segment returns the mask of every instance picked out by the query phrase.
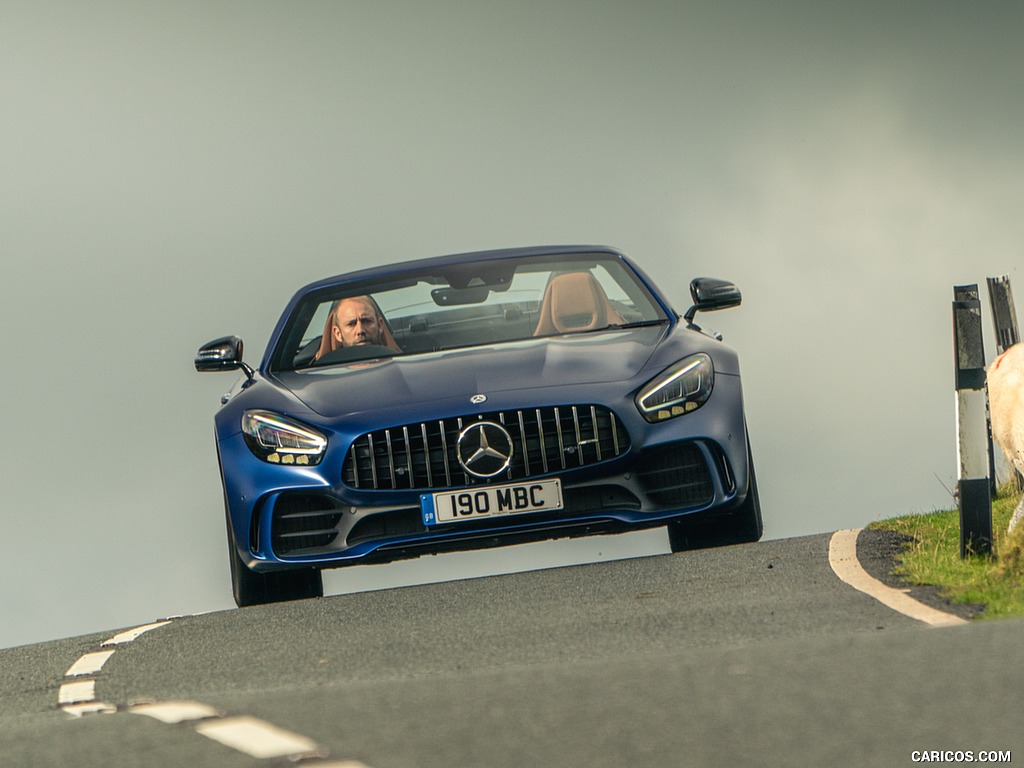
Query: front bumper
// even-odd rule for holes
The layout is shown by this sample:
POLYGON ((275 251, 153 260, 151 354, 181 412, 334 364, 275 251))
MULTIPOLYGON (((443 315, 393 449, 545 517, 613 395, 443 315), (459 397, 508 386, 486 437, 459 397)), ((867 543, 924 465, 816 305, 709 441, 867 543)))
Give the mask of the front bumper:
POLYGON ((585 466, 531 473, 529 480, 555 476, 562 481, 563 510, 503 516, 427 526, 422 519, 421 494, 463 486, 403 489, 355 488, 343 467, 356 440, 354 435, 316 467, 270 466, 253 457, 238 433, 221 440, 222 475, 235 546, 242 561, 256 572, 312 565, 327 568, 359 563, 382 562, 432 553, 599 533, 613 533, 657 526, 686 515, 726 512, 742 502, 747 492, 747 448, 738 377, 719 376, 712 401, 694 413, 654 426, 643 421, 629 400, 608 404, 628 433, 629 447, 619 455, 585 466))

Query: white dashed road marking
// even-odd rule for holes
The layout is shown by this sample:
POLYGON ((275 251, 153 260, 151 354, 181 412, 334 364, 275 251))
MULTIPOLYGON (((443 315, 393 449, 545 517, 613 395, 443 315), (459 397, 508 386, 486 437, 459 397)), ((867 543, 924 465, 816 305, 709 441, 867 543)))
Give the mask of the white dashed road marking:
POLYGON ((257 758, 289 757, 293 759, 320 754, 317 745, 311 740, 284 730, 252 717, 241 716, 205 721, 196 725, 196 731, 209 738, 236 750, 257 758))
POLYGON ((217 710, 207 705, 195 702, 170 701, 172 702, 157 702, 132 706, 127 710, 133 714, 144 715, 168 724, 173 724, 216 717, 222 715, 217 710))
POLYGON ((170 624, 170 621, 160 621, 131 629, 123 632, 101 643, 104 647, 112 645, 119 645, 132 642, 145 633, 170 624))
POLYGON ((856 541, 861 529, 839 531, 833 534, 829 547, 829 561, 833 570, 840 579, 856 589, 869 595, 893 610, 934 627, 952 626, 966 624, 966 620, 948 613, 926 606, 905 593, 890 587, 875 579, 864 570, 856 556, 856 541))
POLYGON ((63 705, 76 704, 84 702, 92 702, 95 698, 95 680, 84 681, 65 683, 60 687, 58 694, 58 704, 63 705))
MULTIPOLYGON (((120 708, 128 713, 147 716, 167 724, 193 723, 195 732, 235 750, 256 758, 286 758, 295 762, 315 759, 316 768, 370 768, 357 760, 329 761, 329 753, 310 739, 249 716, 227 716, 210 706, 193 701, 147 702, 120 708)), ((120 711, 117 706, 96 700, 96 679, 71 679, 97 675, 119 648, 85 653, 69 667, 58 692, 58 704, 65 713, 74 717, 96 714, 111 714, 120 711)), ((102 642, 101 648, 127 645, 148 632, 170 624, 169 619, 126 630, 102 642)))
POLYGON ((117 712, 117 707, 104 702, 92 701, 62 706, 64 712, 73 717, 82 717, 86 715, 101 714, 113 714, 117 712))
POLYGON ((108 659, 113 655, 114 651, 110 650, 85 654, 74 663, 65 673, 65 677, 71 677, 89 675, 95 674, 100 671, 108 659))

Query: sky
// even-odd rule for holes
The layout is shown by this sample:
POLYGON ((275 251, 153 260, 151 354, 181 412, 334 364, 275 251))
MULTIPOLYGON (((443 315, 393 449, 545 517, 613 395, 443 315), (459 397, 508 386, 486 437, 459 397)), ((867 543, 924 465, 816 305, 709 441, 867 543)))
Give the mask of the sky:
MULTIPOLYGON (((0 5, 0 367, 4 438, 0 443, 0 648, 232 607, 212 418, 233 375, 197 375, 191 363, 200 344, 225 334, 240 335, 254 364, 287 301, 300 286, 323 277, 378 264, 479 249, 559 243, 606 243, 630 253, 683 311, 691 278, 707 274, 737 282, 744 306, 702 318, 739 351, 767 539, 860 527, 878 518, 951 507, 956 476, 951 287, 1006 273, 1024 298, 1024 143, 1024 5, 1017 2, 649 1, 396 2, 219 0, 160 2, 1 0, 0 5)), ((344 569, 328 575, 331 593, 668 551, 663 531, 344 569)), ((986 307, 987 354, 995 349, 986 307)))

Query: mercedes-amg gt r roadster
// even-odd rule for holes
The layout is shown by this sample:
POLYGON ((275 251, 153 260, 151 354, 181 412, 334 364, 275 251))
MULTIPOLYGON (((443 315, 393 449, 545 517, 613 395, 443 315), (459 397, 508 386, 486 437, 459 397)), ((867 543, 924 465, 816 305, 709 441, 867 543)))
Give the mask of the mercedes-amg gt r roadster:
POLYGON ((233 592, 239 606, 323 595, 321 569, 529 541, 667 526, 672 551, 757 540, 762 534, 762 519, 745 419, 737 354, 694 323, 696 313, 740 305, 740 291, 728 281, 697 277, 690 286, 694 306, 680 316, 638 266, 617 250, 601 246, 556 246, 470 253, 383 266, 325 279, 302 288, 286 306, 257 369, 244 362, 242 340, 225 336, 201 347, 194 362, 198 371, 242 371, 215 417, 216 446, 224 492, 233 592))

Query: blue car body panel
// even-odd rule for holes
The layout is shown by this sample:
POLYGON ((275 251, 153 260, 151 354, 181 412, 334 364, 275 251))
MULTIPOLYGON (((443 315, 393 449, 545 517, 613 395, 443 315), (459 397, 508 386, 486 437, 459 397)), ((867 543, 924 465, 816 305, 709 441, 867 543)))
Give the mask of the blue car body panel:
MULTIPOLYGON (((226 401, 215 417, 217 446, 232 542, 240 560, 253 571, 264 572, 310 565, 323 568, 513 541, 650 527, 686 517, 731 511, 743 501, 750 486, 750 462, 738 360, 733 349, 685 324, 644 273, 619 252, 598 245, 508 250, 444 257, 362 271, 313 283, 297 292, 274 330, 259 370, 226 401), (657 324, 381 358, 355 365, 275 371, 274 352, 287 332, 289 320, 305 297, 428 267, 556 254, 609 253, 629 267, 659 304, 668 319, 657 324), (566 467, 533 468, 530 478, 557 477, 569 502, 561 512, 494 517, 431 527, 416 520, 424 497, 449 487, 366 488, 344 480, 356 441, 367 434, 393 429, 400 438, 442 421, 462 419, 468 424, 480 414, 518 414, 521 420, 554 405, 576 419, 576 439, 582 452, 579 423, 598 425, 594 414, 610 412, 624 431, 627 446, 618 455, 575 467, 574 444, 561 454, 571 458, 566 467), (642 387, 670 366, 700 352, 712 358, 715 384, 707 402, 689 414, 649 424, 634 401, 642 387), (309 466, 270 464, 254 455, 241 430, 242 414, 253 409, 275 412, 316 429, 328 438, 321 463, 309 466), (705 489, 697 500, 681 504, 653 478, 652 467, 669 466, 675 456, 684 456, 705 489), (291 541, 309 543, 315 530, 325 544, 284 547, 277 526, 284 519, 314 521, 291 541)), ((482 488, 492 483, 475 479, 470 484, 454 481, 450 487, 482 488)))

